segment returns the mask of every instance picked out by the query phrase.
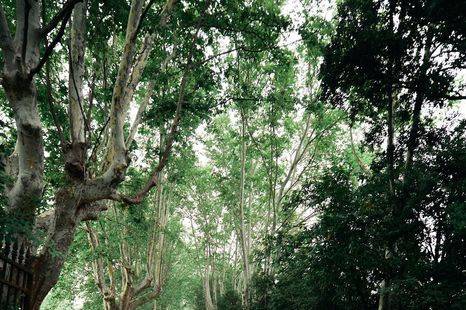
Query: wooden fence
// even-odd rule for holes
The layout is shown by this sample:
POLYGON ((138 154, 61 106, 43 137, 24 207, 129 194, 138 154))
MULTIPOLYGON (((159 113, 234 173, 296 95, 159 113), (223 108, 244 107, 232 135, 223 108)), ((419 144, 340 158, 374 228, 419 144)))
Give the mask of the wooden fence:
POLYGON ((31 258, 30 247, 24 242, 14 242, 5 238, 1 238, 0 257, 0 309, 10 310, 11 309, 28 309, 29 296, 29 292, 32 282, 32 273, 30 269, 31 258))

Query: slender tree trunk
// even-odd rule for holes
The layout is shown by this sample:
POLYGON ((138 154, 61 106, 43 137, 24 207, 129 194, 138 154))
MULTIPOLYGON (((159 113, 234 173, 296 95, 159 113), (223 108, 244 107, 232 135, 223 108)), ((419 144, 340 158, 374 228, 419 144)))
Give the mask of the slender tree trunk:
POLYGON ((249 267, 249 257, 247 239, 246 233, 245 212, 244 208, 245 204, 245 181, 246 173, 245 169, 246 161, 246 153, 245 130, 245 124, 243 112, 241 112, 241 120, 242 124, 241 135, 241 165, 240 188, 240 200, 239 204, 240 218, 240 225, 239 229, 242 258, 243 266, 243 290, 242 295, 243 297, 242 302, 245 309, 249 309, 249 301, 250 297, 249 286, 250 272, 249 267))
POLYGON ((212 299, 215 309, 217 309, 218 305, 218 294, 217 296, 218 288, 218 274, 215 267, 215 255, 211 255, 211 259, 212 281, 212 299))
MULTIPOLYGON (((394 135, 393 112, 393 95, 392 86, 390 85, 387 92, 388 102, 387 124, 388 126, 387 154, 388 168, 388 173, 389 183, 388 194, 392 207, 392 212, 394 212, 396 207, 395 199, 396 199, 394 184, 394 135)), ((390 310, 389 302, 389 298, 387 290, 389 286, 389 279, 387 276, 381 283, 380 288, 379 303, 378 310, 390 310)), ((391 258, 391 252, 387 244, 385 247, 385 258, 391 258)))
POLYGON ((215 310, 215 307, 212 298, 210 283, 211 272, 210 255, 209 244, 207 244, 205 249, 206 255, 206 259, 205 270, 203 280, 204 292, 205 302, 205 306, 206 310, 215 310))

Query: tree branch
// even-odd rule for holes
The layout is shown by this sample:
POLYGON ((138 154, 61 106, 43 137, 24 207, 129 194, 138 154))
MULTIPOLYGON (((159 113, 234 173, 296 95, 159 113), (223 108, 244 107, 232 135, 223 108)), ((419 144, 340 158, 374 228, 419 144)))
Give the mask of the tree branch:
POLYGON ((21 44, 21 57, 23 62, 25 61, 26 57, 26 52, 28 39, 29 21, 29 15, 31 8, 31 4, 27 1, 23 1, 23 10, 18 13, 23 13, 24 22, 22 31, 23 31, 21 44))
MULTIPOLYGON (((154 86, 154 82, 152 80, 147 87, 146 95, 139 107, 134 121, 131 127, 130 132, 127 138, 125 143, 127 148, 129 148, 135 136, 137 130, 140 124, 142 119, 142 115, 150 101, 150 99, 153 93, 154 86)), ((161 66, 161 71, 165 71, 169 61, 174 57, 176 51, 174 48, 173 52, 168 55, 163 62, 161 66)))
POLYGON ((182 78, 180 85, 179 95, 175 114, 167 140, 165 147, 160 160, 158 164, 151 174, 151 176, 149 180, 143 188, 133 197, 127 197, 119 195, 112 197, 118 200, 127 204, 139 204, 142 200, 152 188, 158 184, 159 180, 159 173, 166 165, 170 154, 181 117, 182 105, 185 93, 186 83, 187 85, 188 72, 192 66, 188 65, 182 78))
POLYGON ((131 304, 134 308, 135 309, 149 302, 154 299, 155 299, 160 295, 162 287, 161 288, 162 285, 161 284, 157 284, 156 288, 152 291, 145 295, 131 302, 131 304))
POLYGON ((61 10, 52 18, 50 22, 41 29, 41 36, 43 37, 45 36, 54 29, 55 29, 60 22, 61 21, 65 20, 71 13, 73 9, 76 4, 83 1, 84 0, 68 0, 63 6, 61 10))
POLYGON ((127 138, 125 143, 127 148, 129 149, 137 131, 138 127, 141 122, 142 118, 142 116, 146 108, 150 101, 151 97, 153 93, 154 86, 154 82, 152 81, 151 81, 148 86, 146 92, 146 94, 138 109, 137 113, 132 125, 131 124, 130 132, 127 138))
POLYGON ((140 17, 139 22, 136 29, 135 34, 136 37, 139 33, 142 27, 143 21, 145 18, 149 10, 152 6, 154 2, 154 0, 150 0, 146 7, 143 10, 140 17))
POLYGON ((281 183, 276 199, 278 206, 281 202, 283 193, 285 188, 298 165, 303 156, 306 151, 309 144, 307 144, 303 151, 302 148, 307 138, 313 135, 314 131, 313 129, 308 137, 308 134, 311 123, 311 114, 309 114, 306 119, 305 126, 302 136, 300 138, 298 146, 294 153, 294 156, 285 178, 281 183))
POLYGON ((152 282, 152 278, 150 274, 147 274, 141 282, 140 284, 135 287, 133 295, 136 296, 137 296, 143 292, 145 290, 150 287, 150 286, 152 282))
MULTIPOLYGON (((66 142, 65 136, 64 136, 62 128, 58 120, 54 106, 55 101, 52 94, 51 70, 49 61, 45 63, 45 76, 46 94, 47 102, 49 107, 53 122, 57 130, 60 140, 62 150, 65 150, 66 142)), ((45 21, 45 0, 43 0, 42 3, 43 6, 42 11, 42 20, 45 21)), ((48 46, 48 42, 47 38, 44 38, 44 42, 45 46, 48 46)))
POLYGON ((192 67, 192 59, 195 47, 195 43, 200 30, 200 21, 195 33, 192 38, 191 49, 188 57, 188 61, 181 80, 176 109, 175 114, 163 153, 157 166, 152 172, 149 180, 143 188, 133 197, 128 197, 118 194, 113 195, 110 199, 112 199, 123 202, 129 205, 135 204, 139 204, 152 188, 158 185, 160 172, 166 165, 171 152, 175 136, 177 132, 179 123, 181 118, 181 112, 185 94, 185 90, 189 74, 192 67))
POLYGON ((6 16, 4 12, 3 5, 0 4, 0 47, 3 51, 6 59, 8 62, 12 61, 14 52, 10 30, 7 21, 6 16))
POLYGON ((445 99, 452 100, 464 100, 466 99, 466 95, 456 95, 452 96, 446 96, 442 97, 445 99))
POLYGON ((130 76, 131 66, 133 65, 136 46, 136 40, 135 33, 140 17, 144 0, 132 0, 126 30, 125 41, 123 54, 120 61, 117 75, 113 90, 109 126, 109 136, 107 148, 106 160, 108 167, 104 173, 102 179, 107 185, 120 183, 123 179, 128 164, 127 159, 125 146, 124 133, 125 115, 126 117, 125 105, 123 101, 130 76))
MULTIPOLYGON (((177 0, 167 0, 167 1, 162 10, 160 14, 160 18, 159 25, 163 27, 164 26, 166 25, 169 15, 174 5, 177 0)), ((135 35, 137 36, 140 31, 142 27, 143 22, 149 10, 152 6, 154 4, 155 0, 150 0, 149 2, 143 10, 136 30, 135 35)))
POLYGON ((350 144, 352 152, 355 158, 358 165, 361 169, 362 171, 365 175, 369 175, 371 174, 370 170, 362 160, 358 154, 357 153, 356 148, 354 143, 353 132, 353 123, 351 123, 349 128, 350 144))
MULTIPOLYGON (((73 89, 76 96, 77 101, 79 109, 80 117, 82 117, 83 122, 86 130, 90 133, 90 126, 86 117, 86 113, 84 111, 83 105, 81 100, 81 96, 79 94, 81 91, 82 93, 81 88, 78 88, 74 70, 73 67, 73 61, 71 51, 71 47, 72 46, 68 47, 68 53, 70 64, 69 69, 70 67, 70 75, 72 84, 72 88, 69 89, 73 89)), ((80 126, 80 124, 75 124, 76 126, 80 126)), ((82 82, 80 79, 79 83, 82 84, 82 82)), ((74 138, 76 137, 72 137, 72 141, 74 138)))
POLYGON ((97 220, 101 212, 105 211, 109 208, 106 204, 98 202, 97 202, 90 204, 86 204, 78 208, 78 217, 80 221, 86 221, 97 220))
POLYGON ((58 134, 60 139, 61 147, 63 149, 65 148, 66 144, 66 140, 61 126, 58 120, 54 106, 54 99, 51 91, 52 87, 50 75, 50 67, 48 62, 46 65, 45 71, 46 93, 47 101, 51 116, 54 124, 57 129, 58 134))
POLYGON ((143 43, 140 49, 139 55, 135 61, 131 71, 123 97, 122 102, 124 108, 125 114, 127 110, 128 112, 130 101, 132 100, 134 92, 140 81, 140 79, 147 64, 148 59, 153 47, 154 39, 154 35, 146 35, 144 39, 143 43))
MULTIPOLYGON (((124 134, 123 132, 124 118, 134 91, 138 84, 142 73, 146 65, 148 57, 152 49, 154 39, 154 35, 146 35, 141 50, 140 57, 134 60, 135 45, 138 34, 140 31, 143 20, 154 2, 155 1, 151 0, 143 10, 142 6, 144 1, 133 1, 127 26, 124 54, 123 54, 113 94, 110 127, 112 138, 110 141, 109 149, 113 158, 110 158, 110 154, 107 155, 109 161, 111 160, 110 167, 105 174, 107 180, 114 179, 119 177, 119 173, 114 173, 121 167, 125 165, 124 161, 126 160, 124 134)), ((161 13, 161 26, 166 25, 163 21, 167 19, 175 1, 173 0, 168 0, 161 13)))
POLYGON ((37 66, 31 69, 28 76, 30 80, 32 79, 35 74, 39 72, 48 59, 51 55, 52 54, 55 47, 61 40, 64 34, 67 23, 71 16, 71 11, 67 13, 67 14, 63 19, 59 30, 57 34, 51 43, 47 46, 43 56, 42 58, 37 65, 37 66))
MULTIPOLYGON (((109 288, 108 288, 104 274, 104 264, 101 255, 94 258, 92 263, 94 271, 94 277, 98 287, 102 295, 106 299, 113 295, 109 288)), ((86 222, 86 230, 88 235, 88 239, 91 246, 92 251, 94 255, 98 254, 99 239, 96 233, 92 227, 86 222)))

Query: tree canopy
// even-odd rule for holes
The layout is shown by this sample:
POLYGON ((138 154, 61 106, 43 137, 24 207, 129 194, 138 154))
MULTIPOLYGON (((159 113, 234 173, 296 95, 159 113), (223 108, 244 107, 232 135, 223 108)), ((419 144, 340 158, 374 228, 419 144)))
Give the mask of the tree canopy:
POLYGON ((130 0, 87 1, 7 0, 0 4, 0 61, 2 66, 0 96, 0 309, 97 309, 116 310, 145 309, 278 309, 464 309, 466 305, 466 1, 437 0, 280 0, 130 0))

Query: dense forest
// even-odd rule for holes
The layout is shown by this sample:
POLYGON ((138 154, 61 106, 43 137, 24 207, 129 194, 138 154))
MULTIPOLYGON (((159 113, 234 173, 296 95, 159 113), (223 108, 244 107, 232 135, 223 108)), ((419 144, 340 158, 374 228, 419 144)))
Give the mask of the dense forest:
POLYGON ((466 309, 466 0, 60 0, 0 0, 0 59, 1 65, 0 118, 0 309, 91 309, 120 310, 141 309, 272 310, 349 309, 466 309))

